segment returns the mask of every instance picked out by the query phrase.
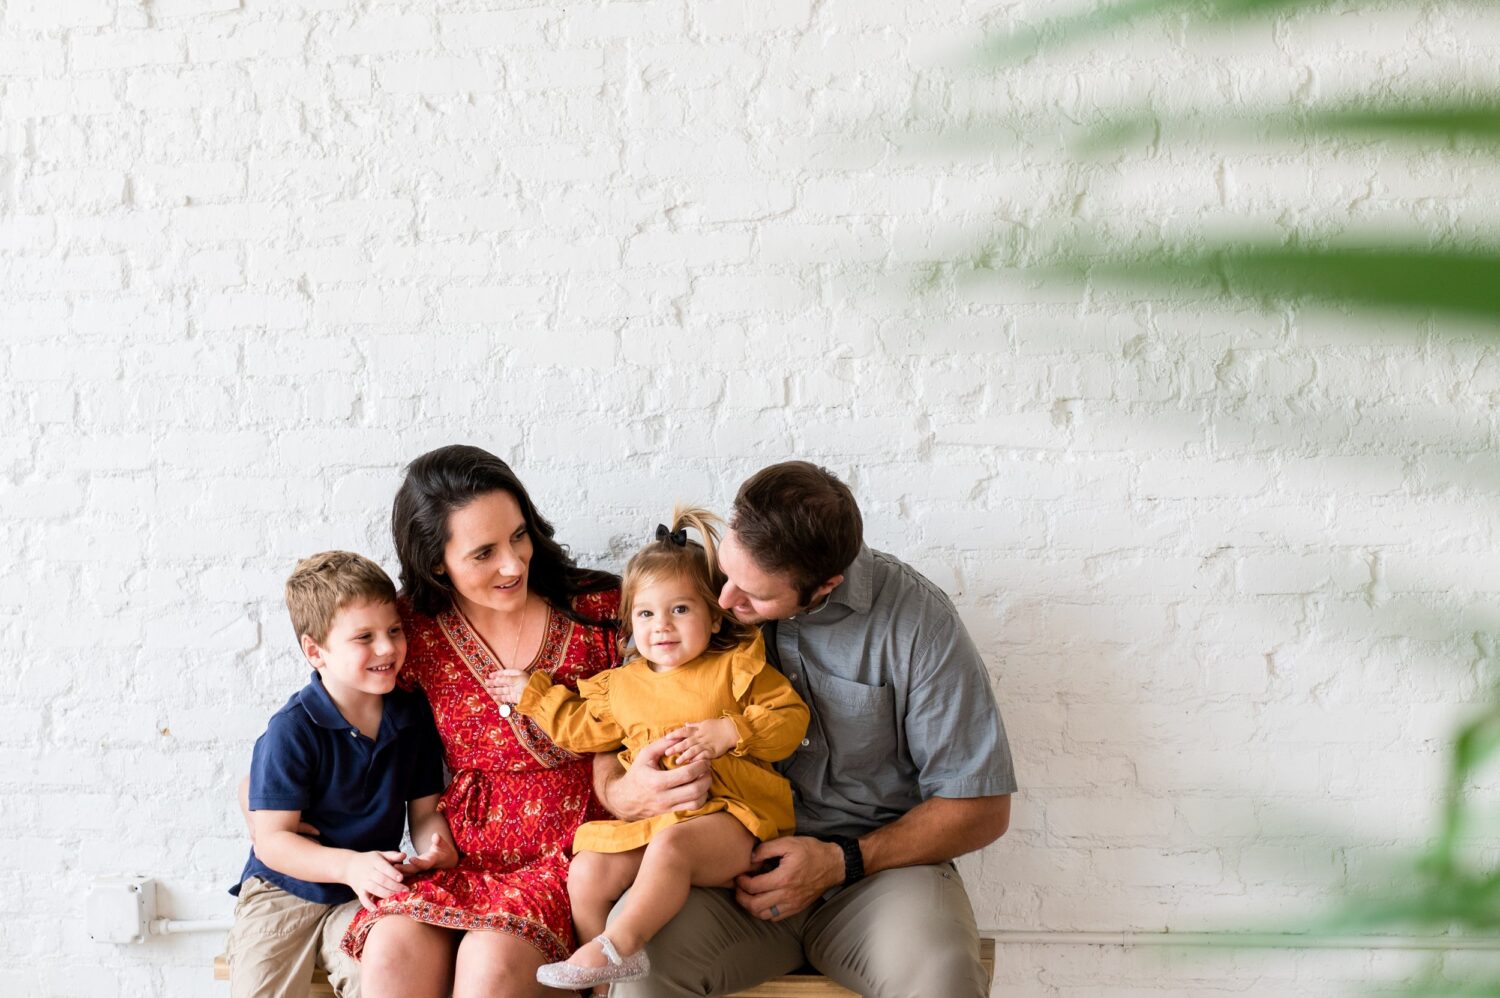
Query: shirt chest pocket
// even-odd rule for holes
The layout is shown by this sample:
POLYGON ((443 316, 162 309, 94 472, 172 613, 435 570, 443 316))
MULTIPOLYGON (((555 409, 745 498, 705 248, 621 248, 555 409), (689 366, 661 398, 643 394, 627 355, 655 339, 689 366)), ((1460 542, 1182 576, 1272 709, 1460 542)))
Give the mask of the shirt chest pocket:
POLYGON ((832 676, 808 671, 807 679, 815 699, 814 708, 828 744, 831 767, 835 774, 846 779, 862 780, 867 774, 884 768, 886 761, 897 753, 894 696, 889 686, 871 686, 832 676))

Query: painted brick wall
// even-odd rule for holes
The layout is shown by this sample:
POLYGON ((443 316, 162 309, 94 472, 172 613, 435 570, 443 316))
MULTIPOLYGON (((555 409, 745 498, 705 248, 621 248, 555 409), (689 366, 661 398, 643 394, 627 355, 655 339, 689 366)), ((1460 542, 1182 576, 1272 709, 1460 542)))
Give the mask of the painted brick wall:
MULTIPOLYGON (((246 848, 230 791, 267 716, 304 678, 277 594, 294 558, 338 545, 392 560, 386 516, 402 463, 435 444, 473 441, 512 459, 582 562, 615 568, 677 498, 723 507, 747 472, 789 454, 820 460, 848 478, 866 510, 871 543, 906 556, 955 597, 991 666, 1024 784, 1009 836, 963 864, 983 928, 1051 930, 1262 928, 1316 913, 1431 832, 1448 731, 1494 682, 1497 358, 1486 329, 1420 315, 1204 304, 1182 292, 1074 285, 1013 267, 1050 234, 1093 234, 1126 249, 1162 234, 1375 232, 1406 226, 1443 238, 1484 236, 1500 219, 1500 174, 1488 149, 1411 150, 1208 134, 1089 158, 1071 142, 1078 125, 1107 110, 1232 113, 1398 88, 1495 86, 1500 20, 1460 5, 1352 6, 1215 30, 1174 17, 993 73, 971 56, 981 31, 1041 25, 1061 4, 827 0, 575 3, 316 0, 0 0, 0 634, 12 660, 0 693, 0 818, 9 902, 0 906, 0 991, 7 995, 204 996, 218 938, 186 935, 118 949, 87 940, 81 899, 94 876, 151 875, 172 918, 222 917, 246 848), (996 268, 939 267, 991 241, 1010 255, 996 268)), ((1402 954, 1259 954, 1167 961, 1144 951, 1018 945, 1002 952, 996 995, 1339 994, 1350 981, 1399 980, 1418 965, 1402 954)))

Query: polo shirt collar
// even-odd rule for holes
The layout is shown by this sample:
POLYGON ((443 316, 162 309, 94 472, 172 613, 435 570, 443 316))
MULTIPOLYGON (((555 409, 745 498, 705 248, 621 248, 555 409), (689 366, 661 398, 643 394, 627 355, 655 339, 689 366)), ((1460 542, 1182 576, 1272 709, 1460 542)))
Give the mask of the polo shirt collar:
MULTIPOLYGON (((325 728, 341 730, 350 728, 350 722, 344 718, 325 687, 320 673, 314 670, 309 682, 299 695, 299 703, 315 724, 325 728)), ((412 723, 416 716, 415 710, 410 698, 393 695, 385 695, 381 727, 385 728, 389 724, 399 731, 412 723)))
POLYGON ((872 603, 874 564, 873 553, 867 545, 861 545, 860 551, 854 560, 844 571, 844 579, 828 596, 829 601, 839 603, 856 612, 866 613, 870 610, 872 603))

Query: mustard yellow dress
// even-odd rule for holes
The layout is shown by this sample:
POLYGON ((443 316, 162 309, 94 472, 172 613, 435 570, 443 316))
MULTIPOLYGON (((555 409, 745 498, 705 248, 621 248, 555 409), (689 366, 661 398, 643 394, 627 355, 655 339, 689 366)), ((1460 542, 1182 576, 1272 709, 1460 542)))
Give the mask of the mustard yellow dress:
POLYGON ((552 683, 545 674, 533 672, 517 706, 559 746, 578 753, 603 752, 624 745, 617 758, 628 768, 641 747, 687 724, 726 716, 735 722, 740 740, 729 753, 711 762, 711 784, 708 802, 698 809, 674 811, 639 821, 590 821, 578 827, 573 852, 623 853, 645 845, 659 829, 705 814, 727 811, 762 841, 794 831, 793 803, 789 783, 770 766, 797 749, 808 725, 809 710, 786 679, 766 661, 763 637, 756 638, 726 652, 709 652, 670 671, 656 672, 641 657, 578 681, 578 693, 552 683))

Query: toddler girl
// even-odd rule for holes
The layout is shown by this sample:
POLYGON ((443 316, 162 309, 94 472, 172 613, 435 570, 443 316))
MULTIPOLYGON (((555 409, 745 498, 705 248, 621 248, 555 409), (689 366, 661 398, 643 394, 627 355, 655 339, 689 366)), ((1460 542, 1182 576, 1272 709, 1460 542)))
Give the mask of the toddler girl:
POLYGON ((493 695, 531 717, 558 745, 580 754, 624 747, 619 759, 627 767, 640 748, 665 735, 676 739, 668 758, 676 765, 712 759, 710 797, 704 806, 636 821, 587 822, 577 831, 568 886, 578 938, 586 941, 569 960, 540 967, 537 981, 550 987, 575 990, 644 977, 650 969, 644 946, 682 907, 692 886, 727 886, 748 868, 755 843, 792 832, 794 823, 790 785, 770 767, 796 749, 809 721, 808 710, 784 677, 767 663, 760 633, 733 620, 716 602, 725 580, 716 568, 717 518, 701 509, 674 510, 671 528, 659 524, 655 539, 631 558, 623 577, 620 606, 623 665, 579 682, 577 695, 538 672, 500 671, 487 685, 493 695), (604 936, 605 921, 613 903, 628 887, 630 895, 604 936), (703 538, 702 544, 687 538, 689 526, 703 538))

